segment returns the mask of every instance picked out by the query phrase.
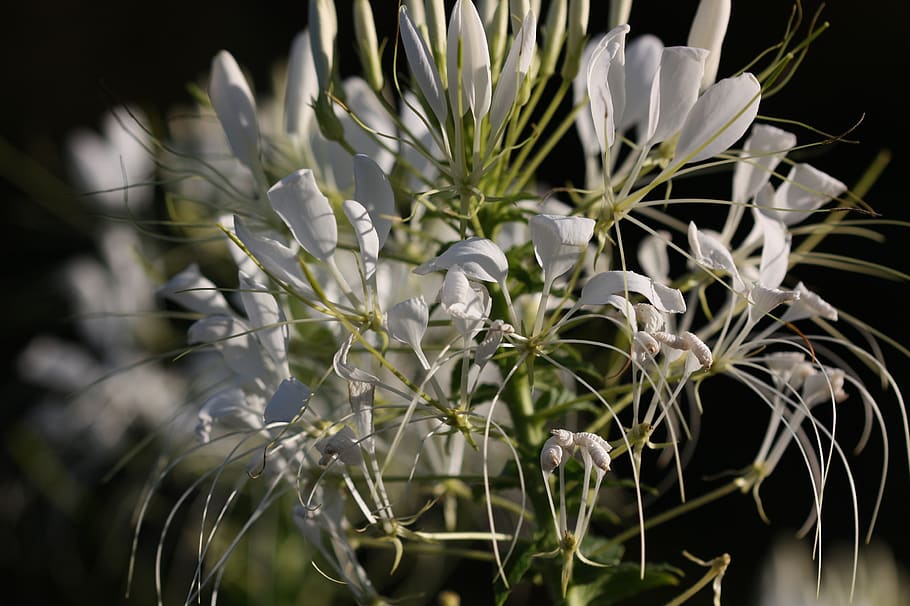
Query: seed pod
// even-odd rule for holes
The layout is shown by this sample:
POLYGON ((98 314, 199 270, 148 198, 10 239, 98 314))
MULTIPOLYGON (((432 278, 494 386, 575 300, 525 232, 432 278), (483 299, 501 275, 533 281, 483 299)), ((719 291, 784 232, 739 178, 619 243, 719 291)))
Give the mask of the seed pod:
POLYGON ((608 452, 612 450, 612 447, 605 439, 598 435, 590 432, 576 432, 574 435, 575 444, 580 447, 587 447, 593 444, 598 446, 608 452))
POLYGON ((674 349, 683 350, 689 350, 689 343, 681 337, 667 332, 659 331, 654 332, 650 333, 653 338, 659 342, 664 344, 674 349))

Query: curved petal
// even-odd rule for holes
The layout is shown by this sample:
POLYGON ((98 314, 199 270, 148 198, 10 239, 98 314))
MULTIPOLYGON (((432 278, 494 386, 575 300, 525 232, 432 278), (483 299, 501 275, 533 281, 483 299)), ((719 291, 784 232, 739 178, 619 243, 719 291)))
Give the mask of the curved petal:
POLYGON ((312 52, 309 32, 305 29, 295 37, 291 47, 288 63, 284 110, 284 124, 285 132, 292 135, 304 135, 309 133, 315 113, 311 105, 319 92, 318 82, 313 76, 316 70, 312 52))
POLYGON ((691 109, 696 103, 705 62, 708 52, 703 49, 682 46, 663 48, 660 64, 651 91, 648 124, 648 140, 650 144, 656 144, 670 138, 681 129, 691 109))
POLYGON ((468 278, 481 281, 504 283, 508 272, 508 262, 502 250, 491 240, 478 237, 473 237, 466 240, 457 242, 448 248, 445 252, 429 262, 415 268, 414 272, 421 276, 434 271, 446 270, 454 266, 459 266, 468 278))
POLYGON ((440 125, 445 126, 447 117, 447 107, 442 82, 431 52, 422 36, 418 33, 409 15, 406 7, 402 5, 399 11, 399 23, 401 39, 410 68, 418 87, 435 115, 440 125))
POLYGON ((528 220, 536 258, 542 269, 546 279, 552 280, 570 270, 576 263, 582 249, 592 239, 595 221, 585 217, 543 215, 535 215, 528 220))
POLYGON ((291 376, 283 380, 265 407, 263 417, 267 425, 278 422, 283 423, 288 423, 292 421, 304 411, 312 393, 308 386, 291 376))
POLYGON ((428 307, 423 297, 419 296, 399 302, 387 311, 387 328, 391 337, 410 346, 423 364, 425 368, 429 366, 421 346, 423 337, 427 329, 429 313, 428 307))
POLYGON ((728 272, 733 277, 733 289, 737 292, 743 292, 745 286, 740 276, 734 260, 728 248, 717 238, 697 228, 694 222, 690 222, 688 230, 688 238, 691 250, 697 264, 712 270, 719 270, 728 272))
POLYGON ((489 51, 483 25, 475 6, 471 0, 457 0, 450 16, 447 40, 447 55, 446 59, 449 82, 448 90, 450 103, 456 115, 461 110, 460 118, 469 109, 473 114, 475 121, 479 121, 489 112, 492 88, 489 51), (461 82, 458 81, 459 65, 461 66, 461 82), (458 92, 460 87, 461 93, 460 100, 458 92))
POLYGON ((834 198, 844 193, 847 189, 845 184, 825 173, 805 163, 794 165, 789 173, 785 182, 781 184, 776 193, 774 200, 775 209, 770 211, 788 226, 804 221, 813 212, 834 198))
POLYGON ((624 61, 624 41, 629 29, 629 25, 622 25, 613 29, 601 40, 593 51, 587 73, 587 88, 590 101, 589 106, 598 143, 602 152, 611 147, 615 139, 616 123, 621 121, 625 104, 624 61))
POLYGON ((214 57, 212 65, 208 93, 214 109, 227 137, 232 152, 240 161, 254 172, 259 163, 259 131, 254 97, 244 76, 233 56, 227 50, 222 50, 214 57))
POLYGON ((772 174, 789 149, 796 145, 796 137, 793 133, 765 124, 756 124, 744 144, 743 151, 740 156, 745 161, 737 162, 734 169, 733 188, 733 202, 744 203, 756 195, 769 180, 772 174))
POLYGON ((257 261, 275 278, 284 282, 297 292, 305 297, 313 299, 315 295, 312 290, 300 267, 296 252, 282 243, 267 236, 251 231, 239 217, 234 215, 234 227, 237 237, 257 261))
POLYGON ((367 210, 378 237, 379 249, 383 247, 390 231, 396 213, 394 193, 388 178, 378 164, 369 157, 363 154, 356 154, 354 158, 353 165, 355 184, 355 199, 367 210))
POLYGON ((255 336, 275 362, 280 376, 285 377, 289 376, 287 343, 288 345, 288 327, 283 313, 275 297, 262 285, 255 282, 241 272, 239 278, 240 297, 255 336))
POLYGON ((189 310, 206 315, 230 315, 232 311, 227 301, 215 284, 202 275, 197 264, 193 263, 172 278, 158 289, 158 294, 189 310))
POLYGON ((634 292, 642 295, 659 311, 671 313, 683 313, 687 309, 682 295, 680 291, 655 282, 646 276, 630 271, 621 271, 617 270, 600 273, 590 278, 583 288, 579 301, 580 305, 595 305, 606 304, 613 295, 630 293, 634 292))
POLYGON ((750 73, 744 73, 738 76, 722 80, 709 88, 697 101, 690 112, 682 129, 675 154, 676 158, 684 159, 688 163, 701 161, 712 157, 726 150, 742 136, 751 124, 757 114, 760 100, 761 86, 755 77, 750 73))
POLYGON ((360 253, 359 257, 364 277, 367 281, 371 280, 377 268, 380 247, 379 238, 370 216, 366 208, 358 202, 353 200, 345 200, 342 205, 344 212, 354 229, 355 236, 357 240, 360 253))
POLYGON ((537 20, 533 10, 529 10, 525 16, 522 26, 515 35, 513 43, 502 69, 492 98, 490 114, 491 136, 496 136, 504 126, 505 121, 511 110, 518 90, 521 86, 529 70, 535 52, 537 20))
MULTIPOLYGON (((620 120, 617 124, 617 129, 622 132, 634 126, 638 126, 647 119, 651 86, 661 60, 661 56, 664 46, 661 40, 655 36, 648 34, 636 38, 627 45, 625 55, 625 80, 626 102, 625 110, 620 120)), ((584 111, 578 114, 583 115, 584 111)))
POLYGON ((334 254, 337 243, 337 225, 332 208, 326 196, 319 190, 311 169, 302 169, 282 179, 267 191, 273 209, 289 228, 292 234, 301 247, 315 257, 324 261, 334 254))

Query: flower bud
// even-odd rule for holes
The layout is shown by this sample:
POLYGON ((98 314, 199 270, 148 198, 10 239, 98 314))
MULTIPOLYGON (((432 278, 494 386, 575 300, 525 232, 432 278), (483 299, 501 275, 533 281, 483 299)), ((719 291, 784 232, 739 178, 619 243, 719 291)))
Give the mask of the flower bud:
POLYGON ((705 63, 700 89, 705 90, 715 82, 718 70, 721 48, 730 16, 731 0, 701 0, 692 23, 687 42, 687 46, 706 49, 710 52, 705 63))
POLYGON ((557 60, 559 56, 566 33, 567 5, 567 0, 553 0, 549 6, 545 22, 542 30, 544 43, 540 55, 539 75, 545 79, 554 73, 557 60))
POLYGON ((309 26, 312 51, 320 91, 328 90, 332 78, 335 39, 337 35, 337 18, 334 0, 312 0, 309 5, 309 26))
POLYGON ((566 47, 567 54, 562 69, 562 77, 566 80, 572 80, 578 72, 586 36, 590 9, 590 0, 571 0, 569 7, 568 28, 566 47))
POLYGON ((544 445, 540 457, 540 463, 542 471, 546 474, 550 473, 563 462, 564 452, 561 446, 557 443, 555 438, 550 438, 544 445))
POLYGON ((608 29, 611 29, 619 25, 628 23, 632 4, 632 0, 610 0, 610 8, 608 25, 608 29))
POLYGON ((444 87, 448 87, 446 62, 447 44, 446 27, 445 8, 443 0, 426 0, 427 29, 429 36, 429 42, 439 73, 441 81, 444 87))
POLYGON ((355 0, 354 7, 354 25, 358 51, 364 74, 371 88, 375 91, 379 91, 383 88, 384 82, 373 13, 369 0, 355 0))

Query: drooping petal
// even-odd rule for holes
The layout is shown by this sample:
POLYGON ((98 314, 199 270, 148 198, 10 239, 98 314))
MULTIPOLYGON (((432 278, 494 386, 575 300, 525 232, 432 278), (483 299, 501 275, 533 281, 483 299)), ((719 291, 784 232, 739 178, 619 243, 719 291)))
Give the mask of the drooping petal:
POLYGON ((701 0, 689 32, 687 45, 705 49, 709 51, 701 84, 701 89, 703 90, 714 84, 718 70, 722 44, 728 25, 731 8, 731 0, 701 0))
POLYGON ((616 271, 600 272, 589 279, 582 290, 579 303, 583 305, 599 305, 609 303, 608 299, 616 294, 637 293, 643 295, 655 308, 663 312, 674 313, 685 313, 686 306, 682 295, 680 291, 655 282, 646 276, 630 271, 616 271))
POLYGON ((796 145, 796 137, 793 133, 765 124, 756 124, 753 128, 750 136, 746 139, 741 156, 745 161, 737 162, 734 169, 733 188, 733 202, 745 203, 755 195, 769 180, 772 174, 789 149, 796 145))
POLYGON ((172 278, 158 289, 158 294, 189 310, 205 315, 228 315, 232 312, 229 304, 217 287, 208 279, 202 275, 197 264, 193 263, 172 278))
POLYGON ((544 273, 545 279, 553 280, 571 269, 577 261, 582 250, 590 241, 593 236, 595 221, 584 217, 545 215, 535 215, 528 220, 536 258, 544 273))
POLYGON ((452 317, 453 322, 466 341, 472 338, 480 329, 484 320, 488 317, 491 301, 489 294, 484 287, 478 284, 472 284, 461 267, 456 265, 447 272, 439 297, 443 310, 452 317))
POLYGON ((668 47, 663 49, 660 64, 651 89, 648 124, 648 142, 655 144, 670 138, 680 130, 697 99, 705 62, 708 52, 703 49, 688 47, 668 47))
POLYGON ((459 266, 470 279, 504 284, 508 271, 508 263, 504 253, 497 244, 487 238, 473 237, 466 240, 457 242, 451 246, 441 255, 422 265, 415 268, 414 272, 421 276, 434 271, 446 270, 454 266, 459 266))
POLYGON ((685 158, 688 163, 701 161, 712 157, 726 150, 742 136, 754 120, 759 107, 761 86, 755 76, 747 72, 735 77, 724 79, 707 89, 694 105, 682 129, 675 154, 676 158, 685 158))
POLYGON ((448 31, 446 61, 449 80, 448 90, 450 103, 455 113, 461 117, 470 109, 477 123, 489 112, 492 88, 489 50, 482 22, 472 0, 457 0, 451 14, 448 31))
POLYGON ((218 420, 237 415, 244 415, 246 411, 245 395, 240 388, 230 388, 215 393, 204 402, 197 416, 197 424, 195 431, 197 439, 204 444, 210 442, 213 423, 218 420))
POLYGON ((278 388, 265 407, 263 417, 267 425, 278 422, 283 423, 290 423, 304 411, 312 393, 308 386, 294 378, 294 377, 283 379, 278 388))
POLYGON ((445 126, 448 113, 444 90, 440 76, 431 52, 422 36, 418 32, 408 13, 407 9, 403 4, 399 11, 399 23, 401 39, 409 65, 418 87, 441 125, 445 126))
POLYGON ((377 377, 354 364, 348 361, 348 357, 355 338, 353 332, 345 339, 333 358, 333 368, 338 376, 349 381, 354 381, 376 385, 381 385, 382 381, 377 377))
POLYGON ((262 285, 255 282, 241 272, 239 278, 240 297, 251 327, 256 337, 274 361, 282 378, 289 376, 287 344, 288 340, 288 327, 283 313, 275 297, 262 285))
POLYGON ((793 165, 785 182, 780 185, 774 198, 774 209, 761 209, 774 215, 787 225, 792 225, 803 221, 813 212, 834 198, 844 193, 847 189, 845 184, 825 173, 805 163, 793 165))
POLYGON ((429 313, 427 305, 422 295, 399 302, 387 311, 387 328, 391 337, 411 347, 425 368, 430 367, 422 350, 422 339, 427 329, 429 313))
POLYGON ((502 69, 492 98, 490 116, 491 136, 495 136, 504 126, 505 121, 511 110, 517 93, 529 71, 535 50, 537 22, 535 13, 529 10, 525 16, 521 27, 515 35, 513 43, 502 69))
POLYGON ((246 166, 255 172, 259 162, 259 131, 254 97, 240 68, 233 56, 227 50, 222 50, 213 59, 208 93, 214 109, 227 137, 232 153, 246 166))
POLYGON ((292 234, 301 247, 315 257, 324 261, 334 254, 337 241, 337 223, 329 201, 318 188, 312 170, 302 169, 284 178, 269 189, 268 195, 273 209, 289 228, 292 234))
POLYGON ((292 44, 288 62, 284 112, 284 124, 285 132, 292 135, 302 136, 309 133, 315 114, 311 105, 319 92, 319 86, 317 80, 314 76, 316 70, 312 53, 309 32, 305 30, 297 35, 292 44))
POLYGON ((344 212, 354 229, 355 236, 357 240, 360 253, 359 257, 364 277, 368 282, 374 276, 377 267, 380 247, 379 238, 370 216, 366 208, 355 200, 345 200, 342 205, 344 212))
POLYGON ((375 385, 365 382, 349 381, 348 386, 349 399, 357 428, 357 434, 360 438, 360 444, 370 453, 375 452, 375 434, 373 413, 375 398, 375 385))
POLYGON ((375 161, 363 154, 356 154, 353 161, 355 184, 355 199, 367 210, 378 237, 378 244, 380 249, 384 246, 394 219, 397 215, 395 208, 395 200, 393 191, 387 176, 375 161))
POLYGON ((694 222, 690 222, 688 230, 688 237, 690 248, 696 263, 708 269, 725 271, 729 273, 733 279, 733 289, 737 292, 744 291, 744 285, 731 253, 727 247, 717 238, 697 228, 694 222))

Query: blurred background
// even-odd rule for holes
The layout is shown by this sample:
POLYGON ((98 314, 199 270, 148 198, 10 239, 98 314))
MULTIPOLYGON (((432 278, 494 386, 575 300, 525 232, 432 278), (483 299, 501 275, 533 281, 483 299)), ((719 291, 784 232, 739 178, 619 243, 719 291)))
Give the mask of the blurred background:
MULTIPOLYGON (((61 286, 61 269, 69 259, 98 256, 96 221, 71 187, 64 147, 77 128, 98 128, 104 110, 124 102, 144 110, 153 129, 161 129, 166 111, 190 100, 187 84, 203 85, 213 55, 223 47, 231 51, 252 77, 257 91, 270 89, 270 70, 286 57, 293 36, 306 24, 307 3, 149 2, 134 6, 114 1, 62 2, 41 1, 6 4, 0 27, 0 51, 5 85, 0 100, 0 195, 3 217, 4 309, 2 385, 0 413, 0 569, 4 603, 106 604, 123 602, 132 517, 140 491, 156 461, 156 437, 121 469, 118 465, 133 446, 149 437, 149 425, 138 422, 98 457, 88 457, 92 444, 80 441, 64 448, 34 432, 32 410, 47 397, 47 386, 23 379, 16 359, 37 334, 77 343, 81 338, 69 292, 61 286)), ((860 144, 839 143, 811 150, 811 163, 853 186, 881 151, 889 150, 892 162, 864 199, 886 220, 910 220, 903 179, 907 174, 907 98, 901 90, 910 68, 910 56, 901 49, 910 10, 900 2, 835 0, 822 13, 832 27, 816 42, 789 87, 762 104, 760 114, 801 121, 828 133, 843 133, 860 144)), ((678 545, 690 545, 705 559, 734 548, 729 538, 738 537, 724 587, 728 603, 747 604, 775 538, 792 536, 808 509, 789 507, 793 487, 806 482, 796 461, 793 474, 777 473, 767 485, 765 506, 774 524, 766 527, 748 497, 733 497, 693 515, 688 521, 652 532, 649 558, 679 560, 678 545)), ((860 275, 836 282, 822 269, 800 278, 824 291, 839 306, 868 320, 893 337, 907 344, 907 282, 888 282, 860 275)), ((719 75, 739 69, 782 34, 792 5, 786 0, 734 3, 719 75)), ((750 426, 765 423, 765 412, 756 407, 708 418, 690 474, 706 476, 748 462, 750 426)), ((910 495, 906 451, 897 440, 876 535, 904 565, 910 564, 903 514, 910 495)), ((635 0, 631 14, 632 34, 655 33, 668 45, 684 44, 696 1, 635 0)), ((907 227, 884 227, 885 243, 849 242, 864 257, 909 271, 907 227)), ((881 469, 881 443, 874 440, 854 462, 864 521, 868 519, 881 469)), ((853 540, 850 503, 830 502, 825 541, 853 540)), ((154 538, 140 549, 136 580, 144 587, 126 603, 153 604, 150 580, 154 538)), ((379 32, 394 32, 396 2, 373 0, 379 32)), ((579 180, 577 163, 553 163, 543 169, 553 182, 579 180)), ((895 376, 908 387, 910 363, 888 349, 895 376)), ((352 37, 339 39, 343 72, 354 68, 352 37)), ((863 418, 847 418, 841 424, 850 445, 863 418)), ((593 8, 590 32, 605 29, 604 8, 593 8)), ((346 3, 338 2, 342 31, 350 22, 346 3)), ((831 495, 846 495, 840 477, 832 479, 831 495)), ((900 439, 899 417, 890 410, 893 438, 900 439)), ((820 6, 815 0, 802 3, 810 15, 820 6)), ((171 336, 166 335, 155 345, 166 352, 171 336)), ((192 554, 171 564, 192 563, 192 554)), ((709 603, 707 594, 692 603, 709 603)), ((58 408, 73 400, 60 397, 58 408)), ((63 413, 52 422, 67 423, 63 413)))

